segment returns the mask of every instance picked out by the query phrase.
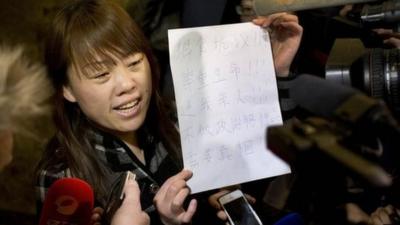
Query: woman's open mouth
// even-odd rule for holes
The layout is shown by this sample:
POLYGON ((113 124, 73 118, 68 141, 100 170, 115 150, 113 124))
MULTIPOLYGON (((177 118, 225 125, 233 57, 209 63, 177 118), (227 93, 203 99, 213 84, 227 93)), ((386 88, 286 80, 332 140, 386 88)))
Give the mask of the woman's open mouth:
POLYGON ((133 116, 137 114, 139 107, 139 103, 140 103, 139 99, 135 99, 135 100, 122 105, 114 108, 115 111, 119 114, 123 116, 133 116))

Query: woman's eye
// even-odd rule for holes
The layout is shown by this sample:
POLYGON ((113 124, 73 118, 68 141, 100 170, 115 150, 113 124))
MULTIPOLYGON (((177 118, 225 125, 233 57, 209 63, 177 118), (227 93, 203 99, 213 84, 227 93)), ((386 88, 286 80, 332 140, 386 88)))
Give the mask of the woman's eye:
POLYGON ((139 59, 134 61, 128 64, 128 67, 132 68, 133 67, 134 67, 139 64, 140 64, 140 62, 144 59, 142 58, 139 59))
POLYGON ((109 74, 108 72, 104 72, 104 73, 97 74, 93 77, 96 79, 102 79, 106 78, 109 74))

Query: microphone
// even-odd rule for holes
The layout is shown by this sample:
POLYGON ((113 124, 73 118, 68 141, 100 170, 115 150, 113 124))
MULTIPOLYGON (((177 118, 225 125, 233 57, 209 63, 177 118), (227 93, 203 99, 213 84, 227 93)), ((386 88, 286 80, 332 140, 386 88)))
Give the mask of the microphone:
POLYGON ((310 9, 329 7, 349 4, 360 3, 364 3, 374 1, 372 0, 254 0, 254 8, 257 15, 268 15, 273 13, 290 11, 294 11, 310 9))
POLYGON ((49 189, 43 206, 39 225, 59 224, 66 225, 89 225, 90 223, 92 212, 94 205, 94 194, 92 189, 89 184, 82 180, 77 178, 63 178, 65 179, 60 179, 53 183, 49 189))
POLYGON ((384 151, 382 156, 383 164, 389 170, 393 169, 397 170, 398 166, 397 162, 400 160, 400 153, 397 149, 400 144, 400 127, 397 121, 383 101, 369 97, 350 87, 331 82, 315 76, 305 74, 297 76, 288 87, 289 97, 297 104, 299 108, 304 109, 316 116, 320 116, 331 119, 335 121, 343 124, 354 131, 360 132, 363 134, 370 134, 378 137, 383 146, 384 151))
POLYGON ((317 116, 329 117, 333 116, 335 110, 344 102, 352 96, 360 93, 360 92, 352 88, 338 84, 339 83, 330 82, 321 78, 311 75, 304 74, 298 76, 293 80, 288 88, 289 96, 300 108, 304 109, 313 114, 317 116))
POLYGON ((380 131, 393 137, 400 137, 400 130, 398 124, 387 107, 382 101, 369 97, 357 90, 350 87, 328 81, 315 76, 305 74, 299 75, 296 79, 292 80, 288 90, 290 98, 301 108, 315 115, 338 120, 354 127, 359 126, 378 129, 374 132, 378 135, 380 131))

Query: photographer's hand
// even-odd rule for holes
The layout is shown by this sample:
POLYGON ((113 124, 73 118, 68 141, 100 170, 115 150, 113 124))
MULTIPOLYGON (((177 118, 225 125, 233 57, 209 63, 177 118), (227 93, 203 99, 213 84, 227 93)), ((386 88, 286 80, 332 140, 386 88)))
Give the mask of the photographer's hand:
POLYGON ((394 224, 391 218, 391 216, 395 214, 399 214, 398 209, 396 209, 391 205, 386 205, 388 206, 377 208, 371 215, 368 222, 369 225, 379 225, 390 224, 394 224))
POLYGON ((258 17, 252 21, 255 24, 261 26, 265 28, 270 28, 270 34, 275 67, 276 73, 279 76, 288 76, 289 74, 290 66, 297 51, 299 47, 303 31, 302 25, 299 25, 298 18, 297 16, 292 14, 286 13, 276 13, 268 16, 258 17))
POLYGON ((393 219, 399 216, 400 215, 400 211, 399 209, 395 209, 392 205, 388 205, 384 207, 380 207, 375 210, 371 215, 366 214, 359 206, 353 203, 346 203, 345 207, 347 214, 347 221, 351 223, 352 224, 359 224, 378 225, 391 224, 395 224, 396 219, 393 219))
POLYGON ((183 205, 185 200, 190 193, 190 189, 187 187, 186 182, 188 180, 192 177, 192 172, 187 170, 183 170, 174 176, 169 178, 161 187, 157 193, 154 199, 154 204, 161 217, 161 221, 166 225, 178 225, 186 223, 190 223, 193 216, 196 211, 197 206, 197 202, 195 199, 191 200, 187 209, 185 210, 183 205))
POLYGON ((377 28, 379 29, 374 29, 373 31, 379 35, 383 40, 383 43, 392 47, 394 47, 400 49, 400 33, 396 32, 395 32, 391 29, 377 28))

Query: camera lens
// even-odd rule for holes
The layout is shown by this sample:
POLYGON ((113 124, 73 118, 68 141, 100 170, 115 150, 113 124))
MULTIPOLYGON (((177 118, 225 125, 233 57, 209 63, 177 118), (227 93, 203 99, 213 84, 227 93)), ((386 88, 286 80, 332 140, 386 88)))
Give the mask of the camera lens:
POLYGON ((399 84, 400 85, 399 75, 400 67, 400 49, 384 49, 376 48, 369 51, 351 65, 350 72, 350 82, 352 86, 357 88, 373 97, 384 99, 388 105, 396 114, 400 114, 399 84))
POLYGON ((326 79, 354 87, 375 98, 383 99, 396 115, 400 115, 400 98, 399 94, 400 76, 399 77, 400 69, 400 49, 387 49, 375 48, 368 51, 348 66, 344 65, 341 66, 337 65, 327 67, 326 75, 326 79))

